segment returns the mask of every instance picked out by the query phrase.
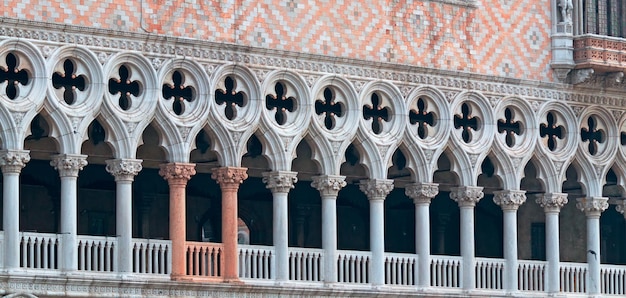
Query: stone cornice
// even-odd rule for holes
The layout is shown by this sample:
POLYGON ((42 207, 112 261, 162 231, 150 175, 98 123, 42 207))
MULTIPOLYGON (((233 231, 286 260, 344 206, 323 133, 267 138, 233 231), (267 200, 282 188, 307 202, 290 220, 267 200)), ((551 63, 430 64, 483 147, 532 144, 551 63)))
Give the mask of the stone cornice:
MULTIPOLYGON (((619 106, 626 106, 626 99, 621 96, 622 90, 603 90, 603 95, 598 95, 597 88, 580 89, 568 84, 535 81, 478 74, 474 73, 435 69, 416 66, 320 55, 239 45, 230 43, 221 43, 146 33, 117 31, 108 29, 101 29, 62 24, 49 23, 7 18, 0 18, 0 40, 4 38, 26 38, 42 47, 66 44, 82 45, 101 52, 105 59, 112 52, 121 50, 141 52, 158 64, 158 57, 190 56, 200 62, 217 61, 227 63, 242 63, 252 67, 289 69, 303 73, 335 74, 361 80, 387 80, 409 85, 426 84, 457 91, 472 90, 483 92, 486 96, 519 96, 539 100, 564 100, 582 103, 589 103, 619 106)), ((409 91, 403 90, 405 96, 409 91)))

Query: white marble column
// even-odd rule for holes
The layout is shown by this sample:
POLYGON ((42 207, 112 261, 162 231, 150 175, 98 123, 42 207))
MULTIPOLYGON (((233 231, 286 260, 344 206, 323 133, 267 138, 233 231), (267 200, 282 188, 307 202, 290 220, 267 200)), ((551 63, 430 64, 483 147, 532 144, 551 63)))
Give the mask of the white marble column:
POLYGON ((546 288, 545 286, 547 292, 553 294, 560 292, 559 265, 560 260, 559 249, 559 213, 561 209, 568 201, 566 193, 547 193, 543 196, 536 199, 536 203, 544 208, 546 219, 545 228, 546 226, 546 256, 547 266, 545 278, 546 288))
POLYGON ((588 265, 587 288, 587 294, 594 296, 600 294, 600 281, 601 276, 600 271, 600 217, 602 212, 608 208, 608 198, 604 197, 585 197, 577 199, 576 207, 585 213, 587 220, 587 261, 588 265))
POLYGON ((333 283, 337 282, 337 224, 336 201, 339 191, 346 186, 345 176, 322 175, 322 176, 313 176, 311 186, 320 192, 322 203, 322 247, 324 251, 324 264, 323 281, 326 283, 333 283))
POLYGON ((471 290, 475 289, 475 259, 474 218, 474 206, 484 197, 483 187, 467 186, 451 188, 450 198, 458 203, 460 210, 460 246, 462 261, 462 286, 464 290, 471 290))
POLYGON ((526 200, 525 191, 515 190, 505 190, 496 192, 495 191, 493 200, 495 204, 499 205, 503 212, 503 246, 505 262, 504 275, 504 288, 509 292, 514 292, 518 291, 518 250, 517 227, 517 210, 526 200))
POLYGON ((20 261, 19 249, 20 245, 19 226, 19 205, 20 199, 19 188, 20 190, 19 179, 20 173, 23 168, 30 160, 29 151, 19 150, 2 150, 0 153, 0 166, 2 170, 3 178, 3 216, 4 246, 3 250, 4 254, 4 269, 9 270, 20 267, 19 259, 20 261))
POLYGON ((369 200, 370 212, 370 248, 372 255, 370 270, 370 281, 373 286, 381 286, 385 284, 385 261, 384 248, 385 244, 384 233, 385 226, 384 217, 384 201, 386 197, 393 189, 393 180, 385 179, 371 179, 361 181, 359 185, 360 190, 366 194, 369 200))
POLYGON ((438 193, 438 184, 428 183, 416 183, 405 186, 405 194, 414 201, 415 209, 415 242, 416 252, 418 256, 417 281, 417 287, 422 288, 429 287, 430 285, 430 225, 429 208, 431 201, 438 193))
POLYGON ((63 154, 53 156, 50 165, 54 167, 59 173, 61 180, 61 206, 60 227, 59 232, 61 235, 62 258, 60 264, 60 269, 64 271, 74 271, 78 269, 77 240, 77 179, 79 171, 83 169, 87 164, 86 155, 63 154))
POLYGON ((121 273, 128 273, 132 272, 132 194, 133 192, 132 185, 134 178, 142 169, 141 160, 131 159, 116 159, 112 160, 107 160, 106 171, 115 177, 116 185, 116 225, 118 266, 117 271, 121 273))
POLYGON ((288 194, 290 190, 294 188, 294 184, 297 182, 297 172, 281 171, 269 172, 263 173, 263 181, 266 185, 266 188, 270 189, 273 195, 273 241, 275 252, 275 279, 279 282, 289 280, 289 262, 288 239, 288 194))

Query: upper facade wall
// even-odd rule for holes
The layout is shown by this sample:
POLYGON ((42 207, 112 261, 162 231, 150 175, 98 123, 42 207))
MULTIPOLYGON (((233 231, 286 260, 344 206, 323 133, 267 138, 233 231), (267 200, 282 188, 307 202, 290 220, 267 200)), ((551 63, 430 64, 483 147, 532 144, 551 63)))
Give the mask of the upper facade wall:
POLYGON ((295 0, 287 1, 253 0, 203 1, 79 1, 42 1, 4 0, 5 6, 12 8, 2 10, 1 15, 7 17, 134 32, 143 32, 291 51, 383 62, 387 62, 532 80, 553 81, 552 71, 549 66, 551 57, 550 44, 550 6, 548 1, 500 1, 478 0, 471 5, 461 5, 467 0, 399 1, 315 1, 295 0))

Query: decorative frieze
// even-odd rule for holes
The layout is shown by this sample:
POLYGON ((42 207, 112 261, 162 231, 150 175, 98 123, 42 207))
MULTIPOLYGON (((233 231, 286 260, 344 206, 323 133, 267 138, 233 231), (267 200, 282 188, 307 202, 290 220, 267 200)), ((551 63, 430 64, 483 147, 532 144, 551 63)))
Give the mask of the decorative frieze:
POLYGON ((273 194, 274 193, 287 193, 296 186, 294 185, 298 180, 296 172, 280 171, 275 172, 266 172, 262 173, 263 177, 262 182, 266 184, 266 188, 271 190, 273 194))
POLYGON ((50 165, 56 169, 59 173, 60 177, 78 177, 78 173, 87 165, 87 155, 63 154, 53 156, 51 162, 50 160, 50 165))
POLYGON ((484 196, 483 187, 471 186, 463 186, 461 187, 456 187, 451 189, 450 196, 451 199, 458 203, 459 207, 474 207, 484 196))
POLYGON ((26 165, 30 160, 30 156, 29 151, 21 150, 2 150, 0 153, 0 167, 3 173, 20 173, 21 171, 26 165))
POLYGON ((317 189, 323 197, 327 197, 332 196, 336 197, 341 189, 346 186, 345 176, 324 175, 322 176, 313 176, 312 179, 311 187, 317 189))

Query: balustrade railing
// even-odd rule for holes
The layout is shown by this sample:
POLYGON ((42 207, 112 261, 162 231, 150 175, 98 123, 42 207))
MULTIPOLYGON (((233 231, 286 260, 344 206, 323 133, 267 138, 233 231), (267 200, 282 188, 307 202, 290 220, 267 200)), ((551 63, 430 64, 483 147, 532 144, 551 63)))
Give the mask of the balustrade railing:
POLYGON ((223 244, 219 243, 197 242, 186 242, 187 275, 207 277, 220 277, 221 275, 222 254, 223 248, 223 244))
POLYGON ((171 274, 171 240, 133 239, 132 244, 133 272, 136 273, 159 274, 171 274))
POLYGON ((371 251, 351 251, 341 250, 337 252, 338 264, 338 282, 347 283, 363 283, 361 284, 369 283, 371 251))
POLYGON ((547 262, 541 261, 519 260, 518 263, 518 287, 520 291, 534 291, 541 292, 545 290, 545 270, 547 262))
POLYGON ((615 295, 626 296, 626 266, 608 265, 601 265, 600 271, 601 273, 601 279, 600 283, 601 289, 601 293, 607 295, 615 295))
POLYGON ((78 245, 78 270, 90 271, 109 272, 115 271, 117 267, 117 239, 113 237, 97 236, 77 235, 78 245))
POLYGON ((587 264, 583 263, 560 263, 560 286, 561 292, 574 293, 585 293, 586 289, 587 264))
POLYGON ((444 256, 433 255, 431 258, 431 286, 436 287, 441 287, 456 288, 461 287, 460 277, 462 258, 457 256, 444 256))
POLYGON ((323 250, 321 249, 290 247, 289 250, 289 276, 290 280, 299 281, 305 281, 318 282, 322 280, 323 268, 323 250))
POLYGON ((57 269, 60 262, 60 256, 59 252, 60 248, 60 235, 56 234, 41 233, 25 232, 21 232, 20 249, 20 266, 24 268, 35 269, 57 269))
POLYGON ((505 261, 503 259, 483 258, 476 258, 475 272, 476 274, 476 288, 480 289, 499 290, 503 289, 503 273, 504 265, 505 261))
POLYGON ((414 254, 386 253, 385 256, 385 284, 390 285, 400 285, 411 286, 415 285, 415 277, 417 262, 417 256, 414 254))
POLYGON ((239 278, 262 279, 270 279, 273 277, 274 259, 274 248, 271 246, 245 245, 239 245, 239 278))

